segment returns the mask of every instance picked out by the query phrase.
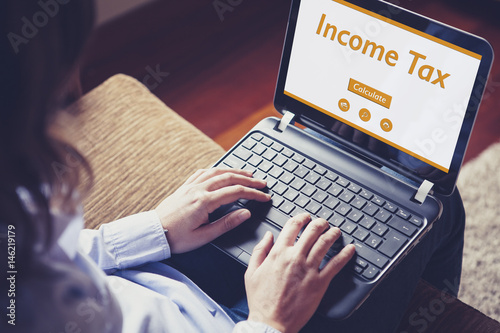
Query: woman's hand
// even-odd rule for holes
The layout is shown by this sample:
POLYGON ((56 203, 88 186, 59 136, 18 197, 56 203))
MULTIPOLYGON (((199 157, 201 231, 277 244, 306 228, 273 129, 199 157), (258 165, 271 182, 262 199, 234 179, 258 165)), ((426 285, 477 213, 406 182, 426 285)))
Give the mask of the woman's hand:
POLYGON ((300 238, 295 242, 300 231, 310 220, 309 214, 301 214, 289 220, 282 230, 273 247, 273 235, 268 232, 254 250, 248 268, 245 274, 245 282, 250 313, 249 320, 265 323, 283 332, 298 332, 312 316, 317 308, 329 284, 333 278, 345 265, 351 258, 355 252, 354 245, 348 245, 325 265, 323 269, 319 270, 320 264, 329 249, 341 234, 339 228, 332 228, 325 232, 330 227, 324 219, 317 219, 308 224, 300 238))
POLYGON ((258 190, 267 186, 265 181, 252 178, 252 173, 247 171, 239 170, 213 168, 208 170, 199 170, 194 174, 176 191, 159 204, 156 210, 160 217, 163 228, 167 230, 166 236, 172 253, 181 253, 193 250, 206 244, 250 218, 250 212, 245 209, 240 209, 230 213, 213 223, 209 223, 209 214, 221 206, 242 199, 256 200, 262 202, 270 200, 271 196, 258 190))

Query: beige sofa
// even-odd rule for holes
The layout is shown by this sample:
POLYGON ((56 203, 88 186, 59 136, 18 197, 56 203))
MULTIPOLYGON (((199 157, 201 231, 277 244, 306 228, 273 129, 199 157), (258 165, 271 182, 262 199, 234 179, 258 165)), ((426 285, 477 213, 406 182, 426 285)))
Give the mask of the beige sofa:
MULTIPOLYGON (((86 227, 97 228, 101 224, 138 212, 151 209, 183 183, 186 178, 199 168, 207 168, 223 155, 224 150, 213 141, 170 109, 133 78, 123 75, 117 75, 108 80, 82 98, 74 107, 76 114, 75 131, 80 135, 75 145, 84 153, 91 165, 95 176, 92 188, 84 200, 86 227)), ((397 332, 500 332, 500 324, 458 300, 449 303, 439 315, 432 315, 433 320, 426 320, 425 331, 422 322, 415 322, 422 308, 428 309, 438 303, 443 294, 422 280, 418 285, 413 298, 397 332)), ((68 156, 67 161, 69 166, 76 166, 77 161, 68 156)))

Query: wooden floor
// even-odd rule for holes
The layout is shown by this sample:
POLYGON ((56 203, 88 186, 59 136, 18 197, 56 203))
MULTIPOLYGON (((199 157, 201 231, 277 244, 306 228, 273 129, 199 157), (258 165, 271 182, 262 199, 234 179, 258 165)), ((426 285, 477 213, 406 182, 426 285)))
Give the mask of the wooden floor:
MULTIPOLYGON (((146 84, 158 97, 182 116, 227 149, 257 122, 264 117, 277 114, 272 105, 274 91, 288 15, 290 0, 262 0, 242 1, 240 5, 226 7, 226 11, 217 13, 213 1, 203 0, 168 1, 158 0, 97 29, 87 51, 82 71, 83 90, 88 91, 112 75, 118 73, 124 73, 135 77, 146 84)), ((500 26, 498 19, 498 5, 489 6, 487 1, 466 1, 470 5, 462 5, 462 1, 400 0, 400 5, 449 24, 485 37, 496 49, 500 49, 500 26)), ((492 143, 500 140, 500 113, 496 110, 500 104, 500 66, 495 64, 465 160, 475 156, 492 143)))

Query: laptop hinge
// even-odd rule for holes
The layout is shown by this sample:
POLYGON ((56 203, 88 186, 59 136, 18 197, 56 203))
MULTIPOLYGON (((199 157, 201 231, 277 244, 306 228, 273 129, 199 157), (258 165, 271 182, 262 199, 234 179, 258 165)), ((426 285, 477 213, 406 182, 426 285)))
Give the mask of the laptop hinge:
POLYGON ((280 132, 283 132, 286 128, 293 120, 293 119, 295 116, 295 114, 289 111, 284 111, 283 117, 281 119, 278 125, 275 129, 276 130, 280 132))
POLYGON ((427 180, 424 180, 417 191, 413 199, 419 203, 422 204, 425 200, 434 185, 435 184, 427 180))

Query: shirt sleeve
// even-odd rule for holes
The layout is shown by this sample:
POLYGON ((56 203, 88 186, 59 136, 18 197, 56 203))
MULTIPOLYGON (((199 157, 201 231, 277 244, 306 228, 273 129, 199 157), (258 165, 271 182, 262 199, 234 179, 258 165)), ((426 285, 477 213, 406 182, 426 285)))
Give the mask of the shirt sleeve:
POLYGON ((281 333, 281 332, 272 327, 260 322, 252 321, 240 321, 242 322, 238 322, 234 328, 232 333, 281 333))
POLYGON ((118 269, 124 269, 141 265, 150 262, 160 261, 169 258, 171 254, 169 245, 167 240, 159 218, 155 211, 148 211, 123 218, 113 222, 104 224, 97 230, 84 229, 80 232, 79 239, 79 251, 89 255, 98 265, 98 266, 109 274, 118 269))

